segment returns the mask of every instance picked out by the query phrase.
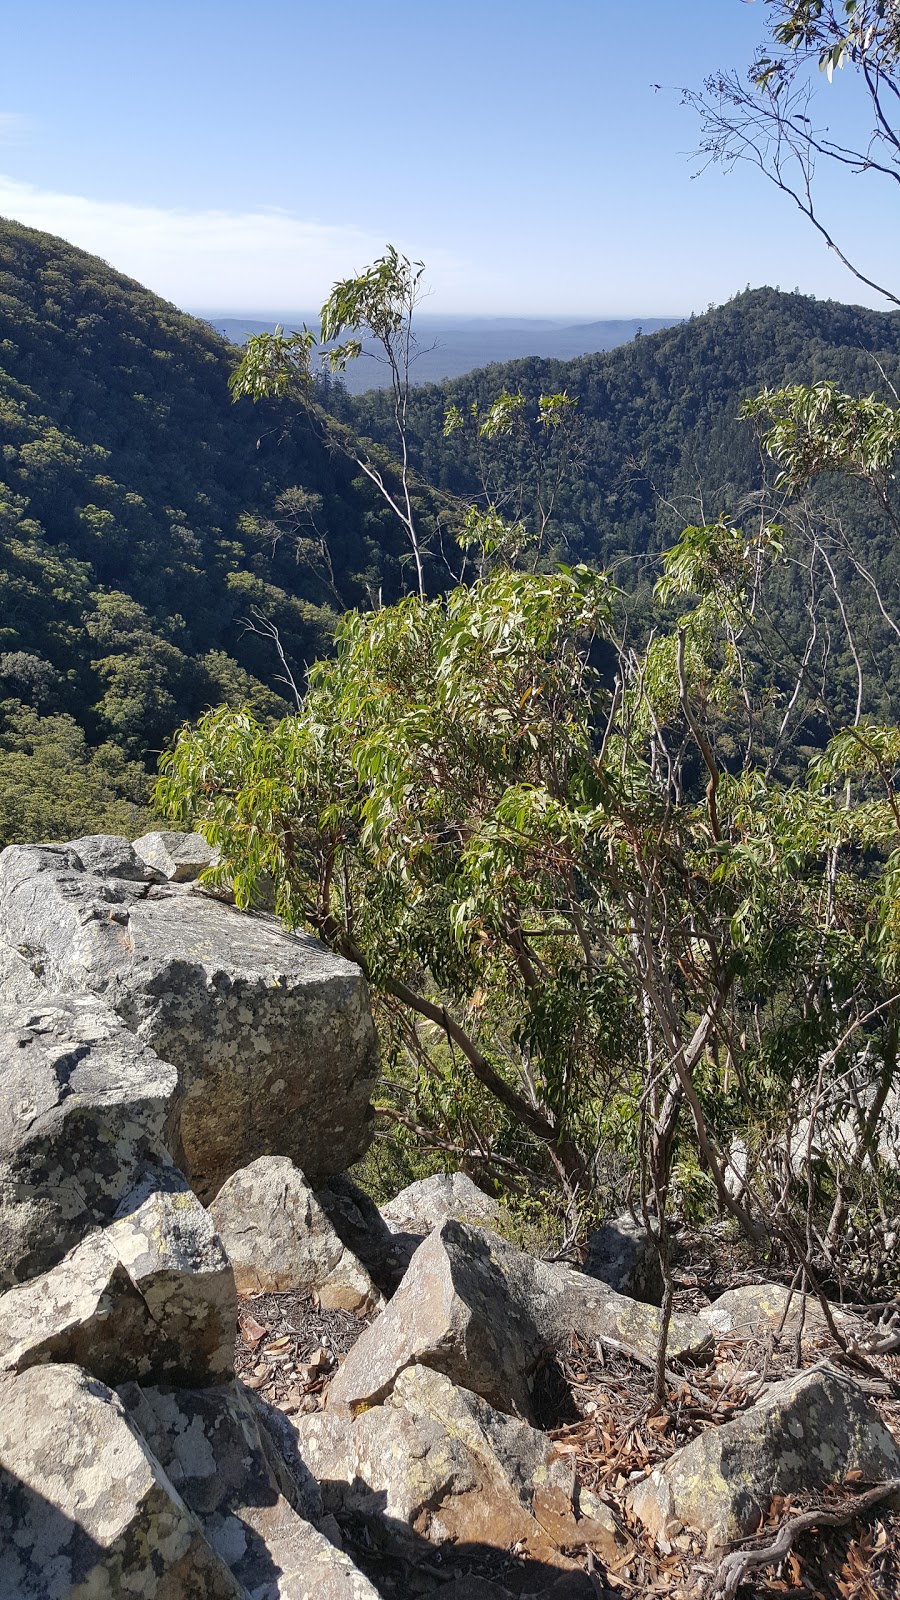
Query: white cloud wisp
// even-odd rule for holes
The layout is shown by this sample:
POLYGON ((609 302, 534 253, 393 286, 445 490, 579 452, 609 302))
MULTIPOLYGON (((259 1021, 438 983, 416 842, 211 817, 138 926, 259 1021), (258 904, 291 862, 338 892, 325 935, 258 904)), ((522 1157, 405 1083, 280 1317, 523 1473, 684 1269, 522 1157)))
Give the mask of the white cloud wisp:
POLYGON ((96 255, 180 306, 202 306, 220 311, 315 306, 322 302, 334 280, 360 268, 383 252, 386 240, 357 227, 302 219, 284 210, 244 211, 166 209, 105 201, 45 190, 0 174, 0 215, 58 236, 96 255))

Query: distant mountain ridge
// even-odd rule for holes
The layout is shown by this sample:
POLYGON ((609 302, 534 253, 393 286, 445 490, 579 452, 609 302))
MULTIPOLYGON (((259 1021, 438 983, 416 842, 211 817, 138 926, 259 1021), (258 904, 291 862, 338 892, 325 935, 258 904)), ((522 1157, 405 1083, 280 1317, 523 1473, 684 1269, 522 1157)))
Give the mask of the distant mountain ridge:
MULTIPOLYGON (((875 394, 895 405, 891 384, 900 392, 900 316, 765 288, 743 292, 721 306, 613 349, 568 360, 530 358, 490 366, 441 384, 416 386, 410 404, 411 463, 426 483, 475 502, 482 493, 481 446, 470 428, 445 436, 444 417, 452 404, 466 417, 474 404, 482 413, 503 389, 522 392, 533 408, 540 394, 564 390, 576 402, 581 448, 571 459, 559 487, 547 557, 614 567, 628 587, 651 583, 658 569, 658 553, 672 544, 686 524, 729 514, 756 520, 764 466, 753 428, 739 417, 741 401, 767 387, 832 379, 849 394, 875 394)), ((842 480, 821 485, 810 497, 813 507, 838 512, 874 571, 895 616, 900 615, 900 545, 860 486, 842 480)), ((848 570, 844 572, 876 714, 892 717, 900 713, 900 670, 895 637, 879 618, 870 589, 848 570)), ((334 389, 327 402, 355 432, 391 448, 396 434, 392 409, 383 391, 344 396, 334 389)), ((800 641, 806 624, 805 604, 789 562, 780 573, 779 626, 800 641)), ((844 694, 841 721, 853 719, 856 674, 838 613, 830 620, 835 652, 844 654, 831 676, 844 694)), ((527 506, 531 467, 528 452, 509 448, 509 466, 527 506)))
MULTIPOLYGON (((339 444, 364 438, 387 477, 396 443, 388 397, 378 389, 356 396, 323 384, 317 395, 333 412, 299 416, 291 402, 232 405, 227 382, 238 351, 209 326, 184 314, 100 261, 58 239, 0 220, 0 843, 125 827, 121 806, 141 800, 156 755, 180 723, 223 701, 279 715, 291 704, 271 642, 247 626, 256 615, 272 620, 295 672, 327 650, 338 609, 395 600, 409 586, 408 549, 396 520, 339 444)), ((547 558, 611 564, 640 597, 684 522, 740 508, 761 484, 760 455, 751 430, 737 418, 740 399, 767 384, 831 377, 849 391, 887 393, 879 368, 900 388, 900 317, 758 289, 703 315, 570 361, 532 356, 414 389, 411 414, 416 511, 435 552, 426 574, 430 593, 453 581, 455 507, 480 495, 477 457, 464 436, 443 437, 445 407, 489 404, 503 386, 536 395, 565 388, 577 403, 585 450, 561 486, 547 558)), ((895 609, 900 591, 899 543, 848 490, 840 506, 895 609)), ((900 704, 897 650, 862 594, 863 635, 889 712, 900 704)), ((805 622, 785 567, 779 622, 789 634, 805 622)), ((839 666, 852 712, 853 674, 845 659, 839 666)), ((527 485, 528 463, 513 456, 509 469, 527 485)))
MULTIPOLYGON (((489 364, 531 357, 567 360, 585 354, 611 350, 641 335, 674 325, 679 318, 609 319, 569 325, 564 319, 494 318, 439 318, 423 315, 416 317, 420 348, 411 371, 414 384, 448 381, 489 364)), ((282 326, 289 329, 318 325, 316 313, 288 313, 269 321, 252 317, 201 315, 219 334, 236 344, 243 344, 247 337, 282 326)), ((351 395, 386 386, 388 380, 377 363, 377 350, 366 340, 363 357, 348 366, 343 378, 351 395)))

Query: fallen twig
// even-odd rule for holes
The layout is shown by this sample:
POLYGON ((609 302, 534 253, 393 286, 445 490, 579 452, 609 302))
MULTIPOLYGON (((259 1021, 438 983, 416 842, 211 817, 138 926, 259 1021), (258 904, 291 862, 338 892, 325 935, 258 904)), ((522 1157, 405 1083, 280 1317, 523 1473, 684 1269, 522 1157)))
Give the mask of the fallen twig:
POLYGON ((842 1526, 891 1495, 900 1492, 900 1479, 893 1479, 876 1486, 834 1510, 820 1508, 799 1514, 786 1521, 770 1543, 756 1548, 729 1552, 721 1562, 709 1592, 711 1600, 732 1600, 740 1586, 751 1573, 760 1567, 776 1565, 787 1557, 799 1535, 810 1528, 842 1526))

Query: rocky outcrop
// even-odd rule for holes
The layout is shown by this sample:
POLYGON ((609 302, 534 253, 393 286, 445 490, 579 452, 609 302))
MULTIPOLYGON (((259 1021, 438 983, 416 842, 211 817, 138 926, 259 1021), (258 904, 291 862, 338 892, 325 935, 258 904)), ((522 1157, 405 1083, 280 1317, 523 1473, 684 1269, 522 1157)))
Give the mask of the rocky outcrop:
POLYGON ((210 1199, 230 1174, 264 1154, 288 1155, 314 1180, 342 1169, 363 1153, 369 1138, 369 1098, 377 1067, 376 1040, 361 972, 307 936, 286 934, 274 917, 243 913, 198 891, 191 882, 159 882, 160 872, 144 863, 127 842, 105 839, 72 846, 8 847, 0 856, 0 936, 10 952, 25 960, 33 978, 45 991, 101 997, 139 1039, 178 1070, 174 1150, 199 1198, 210 1199))
MULTIPOLYGON (((492 1234, 449 1219, 420 1246, 401 1285, 381 1317, 360 1338, 331 1385, 329 1405, 353 1414, 387 1398, 404 1368, 416 1364, 432 1367, 502 1409, 526 1418, 531 1416, 530 1378, 543 1352, 561 1345, 574 1328, 589 1336, 608 1337, 653 1357, 659 1333, 659 1314, 652 1308, 633 1302, 569 1268, 539 1262, 492 1234)), ((669 1349, 673 1356, 700 1350, 708 1343, 708 1332, 696 1318, 675 1316, 669 1331, 669 1349)))
MULTIPOLYGON (((328 1175, 365 1144, 375 1041, 361 974, 264 917, 246 916, 195 885, 210 852, 194 838, 160 833, 137 843, 102 835, 67 846, 6 850, 0 863, 0 1276, 0 1596, 20 1600, 375 1600, 376 1591, 354 1556, 393 1594, 577 1600, 596 1592, 593 1572, 627 1568, 639 1518, 667 1553, 698 1536, 716 1546, 756 1529, 775 1496, 900 1475, 900 1449, 863 1393, 827 1362, 766 1389, 755 1405, 701 1434, 638 1483, 600 1479, 624 1516, 576 1485, 573 1466, 537 1428, 565 1374, 580 1423, 554 1434, 562 1451, 591 1432, 620 1452, 606 1386, 610 1347, 624 1372, 654 1367, 661 1314, 594 1276, 535 1259, 476 1222, 502 1224, 502 1212, 461 1173, 413 1184, 380 1212, 350 1177, 328 1175), (240 1312, 244 1385, 233 1377, 237 1290, 261 1296, 240 1312), (339 1366, 359 1324, 347 1310, 376 1315, 339 1366), (263 1403, 253 1386, 264 1380, 286 1412, 263 1403), (294 1374, 298 1388, 268 1382, 273 1371, 294 1374)), ((730 1291, 700 1316, 674 1316, 668 1330, 669 1358, 690 1359, 724 1336, 715 1364, 689 1381, 719 1396, 728 1361, 778 1361, 779 1335, 804 1330, 816 1360, 829 1343, 820 1308, 776 1285, 730 1291)), ((615 1238, 592 1241, 591 1266, 638 1294, 647 1290, 628 1229, 614 1224, 615 1238)), ((652 1462, 667 1447, 644 1430, 652 1462)))
POLYGON ((656 1306, 661 1305, 663 1296, 663 1278, 655 1240, 647 1228, 626 1212, 617 1218, 604 1223, 593 1231, 589 1239, 584 1266, 585 1273, 605 1283, 618 1292, 656 1306))
POLYGON ((162 1183, 185 1187, 167 1152, 177 1145, 178 1072, 132 1035, 106 1006, 90 997, 55 997, 27 1006, 0 1006, 0 1289, 49 1269, 90 1232, 111 1223, 149 1172, 162 1183))
MULTIPOLYGON (((113 1600, 375 1600, 375 1589, 313 1522, 325 1516, 306 1472, 298 1477, 233 1374, 237 1303, 234 1273, 213 1218, 198 1198, 249 1151, 257 1158, 280 1142, 321 1150, 324 1171, 365 1142, 367 1094, 376 1056, 362 976, 309 941, 290 939, 269 919, 244 916, 179 882, 198 853, 191 843, 150 865, 124 840, 102 835, 68 847, 7 851, 0 858, 0 922, 15 944, 0 946, 0 980, 25 1003, 0 1005, 0 1594, 7 1600, 113 1600), (322 1121, 304 1115, 293 1130, 284 1117, 322 1093, 322 1121), (171 1047, 169 1062, 148 1040, 171 1047)), ((349 1294, 375 1296, 365 1272, 350 1260, 298 1174, 277 1249, 300 1251, 290 1227, 316 1235, 306 1242, 349 1294)))
POLYGON ((774 1496, 816 1490, 854 1478, 869 1482, 900 1478, 900 1448, 881 1422, 872 1404, 848 1376, 822 1365, 771 1386, 763 1398, 736 1419, 700 1434, 636 1487, 630 1497, 631 1509, 657 1539, 672 1539, 686 1527, 706 1535, 708 1548, 718 1548, 758 1530, 774 1496))
POLYGON ((55 1365, 0 1379, 0 1592, 6 1600, 74 1600, 74 1596, 133 1596, 139 1600, 246 1600, 246 1593, 222 1558, 210 1547, 198 1523, 132 1422, 117 1395, 78 1367, 55 1365))
POLYGON ((323 1484, 326 1509, 393 1529, 402 1547, 404 1529, 437 1544, 480 1545, 501 1549, 516 1547, 523 1559, 566 1570, 572 1563, 563 1552, 589 1547, 613 1561, 621 1554, 623 1537, 611 1513, 598 1502, 593 1517, 578 1516, 572 1501, 572 1474, 543 1434, 499 1411, 435 1371, 416 1365, 402 1372, 387 1403, 364 1411, 352 1424, 330 1412, 304 1418, 294 1424, 301 1456, 323 1484))
POLYGON ((300 1170, 285 1157, 263 1157, 229 1178, 211 1204, 210 1213, 230 1259, 240 1293, 298 1289, 314 1291, 322 1308, 367 1312, 382 1306, 382 1298, 365 1268, 339 1238, 300 1170))

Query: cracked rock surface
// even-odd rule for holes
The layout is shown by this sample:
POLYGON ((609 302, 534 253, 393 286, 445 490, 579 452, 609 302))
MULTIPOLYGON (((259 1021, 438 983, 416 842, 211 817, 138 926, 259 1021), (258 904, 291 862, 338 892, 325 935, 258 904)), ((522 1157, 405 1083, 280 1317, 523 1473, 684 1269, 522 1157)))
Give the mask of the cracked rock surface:
POLYGON ((198 890, 192 882, 159 882, 160 872, 142 861, 128 842, 103 836, 72 845, 10 846, 0 854, 0 936, 6 947, 3 963, 24 987, 27 973, 45 991, 101 997, 138 1038, 178 1071, 177 1129, 178 1159, 200 1199, 210 1200, 230 1174, 264 1154, 288 1155, 313 1181, 343 1169, 363 1154, 370 1137, 369 1099, 377 1069, 377 1043, 362 973, 308 936, 287 934, 273 916, 244 913, 198 890))

